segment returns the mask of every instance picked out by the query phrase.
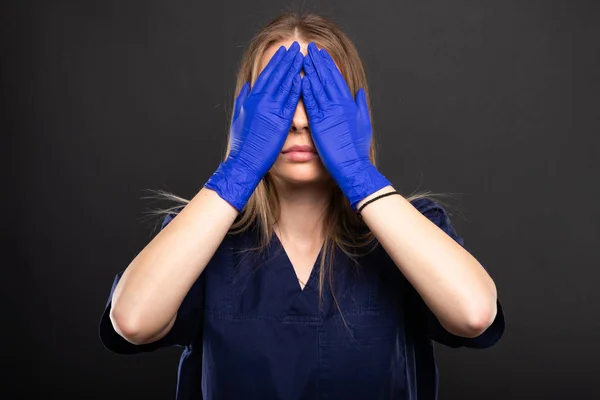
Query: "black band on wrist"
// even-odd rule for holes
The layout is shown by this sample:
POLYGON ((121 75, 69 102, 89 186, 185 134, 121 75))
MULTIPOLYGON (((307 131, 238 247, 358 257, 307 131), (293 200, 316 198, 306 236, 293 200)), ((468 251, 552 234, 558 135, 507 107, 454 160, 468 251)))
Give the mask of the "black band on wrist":
POLYGON ((361 215, 361 211, 369 204, 381 198, 395 194, 402 194, 397 191, 395 191, 391 192, 385 193, 376 197, 372 199, 371 199, 365 203, 357 210, 357 213, 360 217, 361 215))

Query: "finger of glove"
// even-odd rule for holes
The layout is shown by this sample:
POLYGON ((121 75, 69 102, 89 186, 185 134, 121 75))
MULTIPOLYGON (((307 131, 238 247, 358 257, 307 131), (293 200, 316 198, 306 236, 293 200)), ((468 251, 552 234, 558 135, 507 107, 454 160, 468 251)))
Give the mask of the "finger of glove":
POLYGON ((335 84, 332 77, 331 72, 325 63, 323 57, 318 49, 312 41, 308 46, 308 53, 310 57, 314 67, 314 69, 319 78, 327 96, 330 100, 335 101, 339 100, 340 96, 340 93, 335 84))
POLYGON ((295 77, 295 76, 299 76, 300 70, 302 69, 304 56, 301 52, 297 52, 293 60, 291 65, 277 90, 275 94, 275 100, 280 101, 284 101, 289 97, 295 77))
POLYGON ((283 116, 287 119, 291 119, 294 114, 301 95, 302 79, 298 73, 293 77, 290 91, 287 99, 282 111, 283 116))
POLYGON ((312 89, 311 83, 307 76, 302 80, 302 96, 305 108, 307 113, 309 117, 309 122, 314 120, 317 115, 318 117, 320 110, 312 89))
POLYGON ((256 93, 262 91, 271 74, 279 64, 280 62, 287 53, 285 46, 280 46, 280 48, 276 51, 258 77, 255 82, 251 90, 256 93))
POLYGON ((370 118, 368 106, 366 96, 366 94, 363 88, 361 88, 357 91, 356 95, 356 99, 355 102, 359 110, 360 114, 363 119, 368 121, 370 118))
POLYGON ((340 96, 347 99, 352 99, 352 95, 350 90, 344 77, 338 68, 330 54, 324 49, 320 49, 320 53, 325 61, 325 63, 329 69, 334 82, 340 96))
POLYGON ((233 115, 232 120, 236 120, 240 112, 242 106, 250 91, 250 86, 249 82, 246 82, 242 87, 234 103, 234 111, 233 115))
POLYGON ((275 93, 280 85, 287 72, 295 59, 296 56, 300 49, 300 47, 297 41, 294 41, 287 51, 285 55, 275 68, 268 79, 264 87, 264 91, 271 93, 275 93))
POLYGON ((308 80, 310 84, 312 95, 318 107, 321 109, 325 108, 329 102, 328 97, 318 76, 314 67, 311 57, 304 57, 304 67, 305 75, 304 80, 308 80))

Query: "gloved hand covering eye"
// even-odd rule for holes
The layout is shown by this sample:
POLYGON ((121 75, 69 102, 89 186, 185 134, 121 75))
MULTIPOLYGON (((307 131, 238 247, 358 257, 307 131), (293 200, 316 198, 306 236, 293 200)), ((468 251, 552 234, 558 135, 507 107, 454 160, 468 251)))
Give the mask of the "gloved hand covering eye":
POLYGON ((212 189, 239 211, 242 210, 258 184, 275 162, 286 140, 300 96, 302 79, 299 74, 303 64, 303 54, 299 52, 301 46, 295 41, 286 52, 284 45, 279 48, 259 76, 251 90, 248 82, 244 85, 235 101, 234 110, 230 132, 230 151, 226 160, 222 162, 217 170, 206 183, 205 187, 212 189))
POLYGON ((369 156, 372 131, 366 97, 362 88, 357 91, 355 101, 343 76, 337 68, 332 58, 324 49, 320 50, 311 42, 308 46, 308 54, 304 59, 305 76, 302 82, 302 94, 309 121, 313 140, 323 163, 340 187, 355 211, 358 203, 371 194, 391 184, 377 169, 371 162, 369 156))

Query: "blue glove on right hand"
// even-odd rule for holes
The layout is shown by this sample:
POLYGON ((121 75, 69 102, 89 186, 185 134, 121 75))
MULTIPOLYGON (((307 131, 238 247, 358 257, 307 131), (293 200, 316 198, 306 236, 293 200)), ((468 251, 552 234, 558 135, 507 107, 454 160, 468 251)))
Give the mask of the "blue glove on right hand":
POLYGON ((301 78, 299 74, 303 64, 303 57, 298 43, 294 42, 287 51, 283 45, 279 48, 259 76, 251 90, 248 82, 244 85, 235 101, 234 110, 230 132, 230 151, 226 160, 222 162, 217 170, 204 186, 213 190, 240 212, 245 205, 260 181, 274 164, 286 140, 300 96, 301 88, 301 78))

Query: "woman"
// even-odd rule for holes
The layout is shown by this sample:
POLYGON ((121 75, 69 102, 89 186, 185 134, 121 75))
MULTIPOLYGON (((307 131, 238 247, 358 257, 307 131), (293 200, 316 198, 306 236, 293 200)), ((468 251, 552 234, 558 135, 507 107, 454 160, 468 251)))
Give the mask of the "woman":
POLYGON ((115 280, 99 329, 105 347, 117 353, 140 353, 171 345, 183 346, 177 389, 177 399, 436 399, 438 380, 432 341, 453 347, 489 348, 503 335, 504 319, 493 281, 479 262, 463 248, 463 239, 455 232, 443 207, 424 196, 402 197, 376 168, 364 69, 353 44, 335 24, 319 16, 282 15, 264 28, 252 41, 239 71, 227 156, 194 199, 166 215, 159 233, 115 280))

